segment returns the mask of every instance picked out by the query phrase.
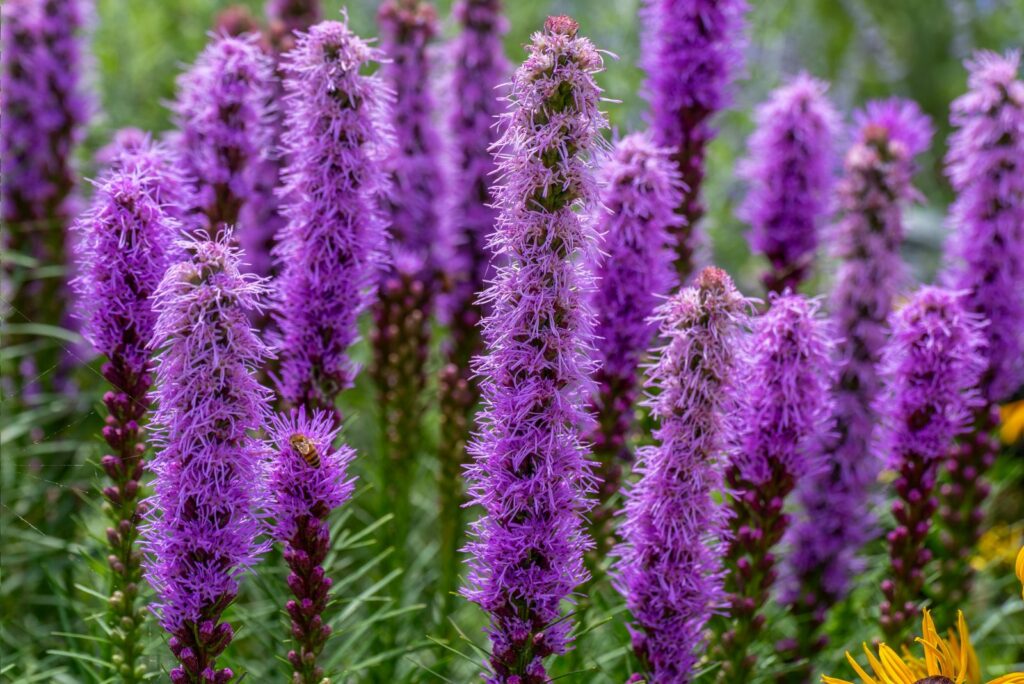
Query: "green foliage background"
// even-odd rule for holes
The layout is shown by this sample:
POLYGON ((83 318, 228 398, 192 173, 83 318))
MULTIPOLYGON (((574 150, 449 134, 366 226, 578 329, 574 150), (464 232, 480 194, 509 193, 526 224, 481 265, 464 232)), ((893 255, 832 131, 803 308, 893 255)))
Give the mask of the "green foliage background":
MULTIPOLYGON (((832 82, 834 102, 847 113, 870 97, 901 95, 916 99, 935 121, 940 132, 918 178, 927 200, 912 210, 906 255, 918 280, 930 280, 939 261, 949 192, 940 172, 949 102, 966 87, 962 59, 977 48, 1002 50, 1019 45, 1024 30, 1024 0, 753 0, 747 71, 738 84, 735 107, 720 118, 721 133, 711 147, 706 194, 710 209, 707 221, 716 261, 730 269, 746 292, 756 295, 761 262, 750 255, 733 209, 742 192, 733 172, 751 127, 751 108, 787 75, 805 69, 832 82)), ((82 392, 50 396, 30 409, 11 413, 12 399, 6 396, 0 435, 0 533, 0 682, 109 682, 102 616, 106 592, 103 527, 98 501, 102 383, 92 359, 77 372, 82 392)), ((398 470, 378 465, 373 456, 380 452, 373 390, 365 379, 345 397, 346 436, 359 449, 357 498, 333 520, 338 539, 331 566, 338 598, 331 615, 338 635, 330 642, 326 659, 339 682, 474 681, 485 640, 480 611, 460 600, 455 615, 438 615, 435 465, 432 456, 436 415, 426 415, 422 454, 411 454, 398 470), (385 478, 409 478, 414 512, 403 568, 382 541, 390 510, 379 494, 385 478)), ((99 105, 82 156, 83 175, 91 174, 90 156, 119 127, 130 125, 159 132, 170 125, 165 103, 174 97, 174 76, 200 51, 216 13, 230 3, 211 0, 98 0, 92 39, 94 58, 91 74, 99 105)), ((599 46, 615 54, 600 81, 611 101, 606 106, 615 129, 622 133, 642 127, 645 104, 639 97, 637 0, 506 0, 512 28, 505 43, 511 59, 518 62, 528 36, 550 13, 571 13, 599 46)), ((284 681, 287 672, 284 570, 277 553, 269 556, 227 617, 242 629, 225 660, 251 682, 284 681)), ((1024 606, 1011 568, 996 563, 984 572, 967 611, 986 673, 991 677, 1024 665, 1024 606)), ((581 633, 575 652, 557 662, 554 672, 572 682, 623 682, 630 669, 622 604, 604 582, 594 587, 592 604, 581 604, 581 633)), ((849 677, 841 652, 876 638, 878 583, 886 560, 880 542, 868 548, 868 567, 851 599, 835 611, 828 626, 834 642, 818 670, 849 677)), ((1022 461, 1019 454, 1002 459, 994 477, 993 517, 1011 521, 1021 519, 1022 461)), ((39 345, 61 346, 85 359, 88 355, 74 334, 54 327, 39 327, 39 345)), ((164 680, 170 657, 159 630, 149 624, 150 669, 164 680)), ((374 1, 357 0, 348 4, 352 24, 361 34, 374 35, 374 1)), ((779 610, 769 615, 769 632, 777 639, 791 627, 779 610)), ((761 678, 770 682, 777 664, 765 651, 761 678)), ((22 351, 4 348, 0 358, 8 369, 22 351)), ((336 16, 340 2, 326 1, 326 17, 336 16)), ((824 276, 809 289, 823 292, 829 280, 824 276)), ((449 0, 442 0, 439 10, 447 18, 449 0)), ((245 1, 258 15, 261 1, 245 1)), ((446 19, 445 37, 455 28, 446 19)))

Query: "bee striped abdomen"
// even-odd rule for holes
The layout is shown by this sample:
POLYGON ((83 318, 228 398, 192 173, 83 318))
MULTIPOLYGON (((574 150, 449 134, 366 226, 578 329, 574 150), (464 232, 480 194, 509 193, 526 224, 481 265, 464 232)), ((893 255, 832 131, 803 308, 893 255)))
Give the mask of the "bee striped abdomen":
POLYGON ((293 448, 308 465, 313 468, 319 468, 321 465, 320 457, 313 442, 303 435, 299 434, 295 434, 290 437, 290 443, 293 448))

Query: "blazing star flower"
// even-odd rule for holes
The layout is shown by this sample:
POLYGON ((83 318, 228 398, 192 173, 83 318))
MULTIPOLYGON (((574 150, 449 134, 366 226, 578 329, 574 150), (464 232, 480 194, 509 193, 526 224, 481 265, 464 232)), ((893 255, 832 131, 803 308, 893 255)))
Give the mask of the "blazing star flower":
POLYGON ((287 582, 295 598, 285 605, 292 622, 292 634, 300 647, 287 653, 294 672, 293 681, 317 684, 324 679, 324 671, 316 662, 331 632, 330 626, 324 623, 322 616, 328 604, 332 581, 325 573, 324 565, 330 546, 330 533, 327 518, 332 510, 341 506, 351 497, 354 482, 347 474, 347 469, 355 454, 350 447, 333 448, 340 428, 330 412, 318 412, 309 417, 302 406, 287 416, 274 416, 271 420, 267 450, 272 455, 267 480, 267 511, 273 521, 273 535, 284 547, 284 558, 290 570, 287 582))
MULTIPOLYGON (((872 675, 863 669, 850 653, 846 653, 847 660, 864 684, 917 684, 922 681, 937 684, 981 684, 980 665, 962 612, 957 610, 957 630, 955 634, 950 630, 949 638, 945 639, 937 632, 929 610, 923 609, 922 636, 915 639, 922 647, 923 658, 915 657, 906 649, 902 656, 883 643, 878 649, 877 658, 866 643, 863 648, 872 670, 872 675)), ((987 684, 1024 684, 1024 673, 1016 672, 989 680, 987 684)), ((854 684, 848 681, 824 675, 821 680, 826 684, 854 684)))
POLYGON ((747 680, 757 662, 749 649, 764 623, 759 611, 765 603, 776 578, 775 549, 789 525, 789 517, 782 509, 798 481, 816 472, 820 465, 820 440, 828 433, 831 404, 829 393, 832 378, 831 354, 834 348, 825 323, 818 315, 818 302, 793 294, 779 296, 772 294, 769 299, 770 309, 757 320, 748 358, 737 382, 744 390, 738 420, 740 427, 730 465, 726 472, 726 485, 731 495, 730 538, 725 550, 726 588, 730 605, 729 618, 721 618, 713 623, 718 657, 722 659, 721 677, 734 682, 747 680))
POLYGON ((978 318, 964 310, 962 298, 956 293, 933 287, 922 287, 894 317, 892 338, 885 350, 884 367, 889 379, 889 392, 879 413, 892 420, 884 435, 884 448, 898 477, 894 485, 897 496, 892 508, 897 527, 888 535, 892 571, 881 587, 886 599, 881 605, 881 624, 886 637, 894 641, 902 638, 911 616, 916 612, 924 582, 924 572, 932 554, 924 545, 938 503, 932 495, 939 464, 948 452, 955 437, 965 431, 970 423, 972 412, 979 402, 974 388, 984 363, 981 353, 983 339, 978 318))
POLYGON ((503 108, 499 95, 499 86, 507 81, 511 69, 503 53, 502 36, 508 30, 501 0, 459 0, 451 10, 461 29, 451 48, 452 75, 451 90, 457 105, 449 108, 448 131, 451 140, 449 173, 452 198, 444 226, 444 264, 450 290, 443 298, 440 311, 450 326, 450 340, 443 369, 439 375, 440 437, 438 448, 441 533, 439 556, 441 565, 439 592, 443 597, 442 615, 452 613, 460 561, 457 550, 462 534, 462 471, 473 411, 479 400, 478 385, 472 371, 471 359, 482 351, 479 323, 484 314, 476 297, 487 285, 489 254, 486 244, 498 214, 492 205, 495 162, 490 150, 498 135, 494 124, 503 108))
POLYGON ((809 271, 817 245, 820 223, 829 209, 829 197, 833 186, 834 148, 840 118, 826 95, 828 84, 802 73, 785 85, 774 91, 768 100, 757 108, 755 118, 757 127, 749 142, 749 157, 740 165, 740 173, 751 186, 741 210, 742 215, 752 226, 749 240, 754 251, 764 255, 770 263, 770 269, 763 279, 767 290, 782 293, 787 287, 795 291, 809 271))
POLYGON ((667 150, 655 146, 646 135, 632 134, 621 140, 602 169, 602 203, 607 211, 599 209, 598 229, 604 236, 603 253, 594 270, 599 284, 592 303, 597 317, 595 347, 599 368, 595 377, 598 388, 594 399, 599 426, 593 436, 594 450, 600 462, 602 484, 599 491, 602 507, 594 512, 592 519, 600 555, 610 531, 611 510, 606 504, 619 490, 622 463, 632 459, 626 441, 632 424, 637 385, 637 372, 641 358, 651 343, 658 325, 651 317, 660 299, 673 289, 677 277, 672 266, 674 241, 670 231, 682 220, 674 211, 680 199, 681 181, 667 150))
POLYGON ((336 396, 351 385, 357 371, 347 351, 358 338, 358 318, 373 299, 387 236, 386 220, 378 206, 388 186, 383 164, 392 141, 387 120, 388 94, 378 77, 360 73, 363 68, 381 59, 382 54, 350 31, 345 23, 328 20, 297 36, 297 46, 284 58, 286 130, 284 142, 288 158, 285 189, 287 225, 276 249, 282 267, 276 316, 281 330, 281 391, 288 404, 333 412, 336 396))
POLYGON ((1014 51, 1003 56, 983 51, 967 62, 969 91, 952 103, 951 122, 957 129, 951 137, 947 157, 947 173, 957 196, 951 212, 952 235, 947 248, 950 264, 945 280, 954 288, 966 292, 965 307, 989 322, 985 329, 987 366, 981 377, 979 390, 986 403, 975 412, 975 430, 960 441, 948 458, 949 482, 942 485, 940 512, 943 525, 943 566, 938 594, 943 604, 958 605, 968 596, 971 578, 969 556, 978 543, 984 518, 983 504, 990 488, 984 477, 995 461, 999 445, 993 435, 998 420, 997 403, 1007 399, 1024 380, 1024 299, 1020 285, 1024 278, 1024 81, 1019 78, 1020 54, 1014 51))
POLYGON ((784 599, 802 616, 797 658, 811 659, 822 645, 817 633, 828 609, 845 595, 858 566, 857 552, 874 532, 868 494, 883 464, 872 435, 879 421, 875 405, 882 389, 878 366, 888 333, 888 320, 894 298, 903 279, 904 267, 899 252, 903 237, 903 207, 917 196, 911 183, 915 156, 927 148, 932 130, 929 121, 912 102, 894 99, 870 104, 856 115, 855 141, 846 153, 844 174, 836 189, 840 213, 832 235, 835 256, 839 261, 836 283, 829 300, 837 343, 835 357, 838 373, 833 391, 835 430, 825 440, 825 464, 818 474, 801 481, 798 492, 803 513, 792 531, 784 599))
POLYGON ((141 183, 145 184, 148 193, 164 212, 178 223, 180 232, 188 208, 192 205, 189 196, 189 183, 180 170, 177 157, 165 143, 153 140, 150 134, 134 128, 125 128, 115 133, 111 142, 97 153, 97 160, 112 171, 133 172, 141 183))
POLYGON ((654 435, 660 444, 640 449, 634 470, 641 479, 626 491, 625 519, 620 529, 622 544, 616 549, 615 586, 622 593, 635 620, 630 628, 643 679, 654 684, 691 681, 708 619, 725 604, 720 556, 727 510, 714 500, 713 493, 722 489, 722 464, 726 436, 733 428, 731 382, 735 367, 735 355, 750 307, 723 271, 709 266, 698 276, 695 286, 684 289, 657 308, 663 345, 656 349, 647 385, 654 391, 646 402, 661 425, 654 435))
POLYGON ((571 621, 561 614, 560 605, 587 576, 582 555, 590 545, 582 524, 593 482, 582 439, 590 421, 585 409, 591 392, 589 351, 592 321, 588 301, 592 286, 586 266, 595 248, 596 236, 584 213, 596 203, 596 188, 587 160, 599 147, 599 131, 606 121, 598 106, 601 92, 593 79, 604 63, 591 41, 577 35, 579 25, 569 17, 558 16, 547 19, 544 30, 533 35, 526 60, 514 76, 500 147, 499 217, 491 249, 505 258, 483 300, 493 311, 483 322, 487 352, 477 363, 485 405, 479 420, 479 433, 471 449, 476 461, 467 468, 471 500, 485 511, 482 518, 472 525, 468 582, 462 593, 491 614, 489 633, 493 645, 488 682, 538 684, 548 681, 543 658, 567 651, 571 621))
POLYGON ((114 646, 121 659, 120 675, 128 682, 141 681, 146 670, 138 661, 141 654, 140 631, 145 614, 135 604, 140 573, 141 554, 134 548, 143 507, 138 504, 145 446, 141 425, 150 403, 147 394, 152 381, 149 357, 156 319, 151 300, 170 262, 177 256, 174 242, 181 226, 166 212, 156 196, 162 180, 144 175, 145 171, 138 167, 113 170, 97 183, 91 206, 72 226, 78 235, 75 245, 78 277, 71 283, 78 297, 83 336, 107 359, 101 371, 113 388, 102 397, 109 413, 102 434, 112 452, 103 456, 100 463, 112 482, 103 489, 112 526, 105 530, 111 551, 108 560, 113 576, 113 588, 108 604, 114 646))
POLYGON ((196 218, 200 226, 214 231, 237 224, 242 209, 251 194, 254 171, 267 154, 272 140, 271 105, 274 89, 273 61, 259 48, 256 35, 234 36, 216 36, 199 56, 193 66, 178 79, 178 98, 174 107, 180 132, 175 142, 181 152, 182 168, 195 185, 194 195, 196 218))
POLYGON ((744 43, 744 19, 749 7, 744 0, 645 0, 641 11, 646 49, 641 52, 641 63, 647 74, 644 91, 651 107, 651 126, 656 144, 671 149, 686 188, 677 210, 686 220, 675 227, 678 242, 677 269, 681 279, 686 279, 693 267, 694 252, 700 242, 695 227, 705 211, 699 195, 704 174, 705 148, 716 133, 709 123, 713 115, 729 104, 731 83, 741 62, 744 43))
POLYGON ((250 327, 247 311, 257 307, 265 288, 261 279, 239 272, 240 254, 230 246, 230 230, 215 241, 184 241, 181 245, 192 257, 170 267, 156 292, 154 308, 158 313, 154 336, 161 351, 157 361, 154 422, 159 427, 154 441, 158 449, 153 463, 155 494, 149 502, 150 513, 144 529, 145 573, 158 598, 153 608, 170 637, 169 646, 181 664, 169 672, 173 684, 201 681, 227 683, 234 676, 229 668, 216 668, 216 660, 234 636, 233 628, 219 619, 237 595, 239 578, 254 565, 266 546, 256 541, 261 525, 255 510, 262 449, 251 435, 266 419, 270 393, 258 383, 254 374, 271 353, 250 327))

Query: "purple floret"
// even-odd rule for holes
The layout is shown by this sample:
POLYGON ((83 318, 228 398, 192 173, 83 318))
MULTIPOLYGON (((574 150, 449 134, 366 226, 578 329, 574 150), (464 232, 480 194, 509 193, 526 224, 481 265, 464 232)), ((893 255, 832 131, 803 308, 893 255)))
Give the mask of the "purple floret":
POLYGON ((503 258, 494 283, 482 298, 493 311, 483 322, 487 353, 476 361, 485 401, 472 451, 476 461, 467 468, 471 500, 483 509, 483 517, 472 525, 468 581, 462 593, 491 614, 490 682, 537 684, 548 681, 543 658, 567 651, 572 621, 562 614, 560 605, 587 576, 582 555, 591 544, 582 526, 594 483, 582 438, 591 424, 586 408, 592 391, 590 350, 593 320, 588 302, 593 280, 586 267, 596 247, 596 235, 585 214, 597 203, 595 183, 587 159, 599 149, 599 131, 605 124, 594 76, 602 67, 602 57, 589 40, 577 36, 578 26, 570 17, 549 17, 542 32, 534 33, 526 61, 514 75, 500 148, 499 220, 491 244, 493 253, 503 258))
POLYGON ((157 361, 156 408, 154 414, 156 454, 153 464, 155 492, 144 532, 146 577, 158 595, 153 607, 163 627, 172 635, 168 644, 181 664, 169 673, 173 683, 195 681, 207 667, 219 682, 229 679, 230 669, 216 670, 215 661, 234 635, 230 625, 220 622, 221 614, 237 595, 239 578, 256 563, 266 546, 256 539, 262 526, 255 509, 263 449, 250 434, 266 421, 270 393, 257 382, 255 374, 271 353, 250 327, 247 313, 257 307, 266 287, 259 278, 239 272, 240 254, 230 246, 230 230, 217 241, 185 241, 180 244, 192 257, 170 267, 158 289, 154 307, 158 313, 155 336, 161 351, 157 361))
POLYGON ((184 172, 195 185, 194 202, 195 220, 199 227, 214 231, 233 226, 238 222, 243 207, 250 197, 256 172, 270 151, 273 135, 271 109, 274 92, 274 63, 259 47, 257 36, 250 34, 240 37, 216 36, 198 57, 194 65, 178 79, 179 94, 174 108, 180 132, 174 143, 180 151, 184 172))
POLYGON ((285 194, 287 223, 275 252, 282 266, 276 315, 282 334, 281 392, 288 404, 333 412, 337 394, 352 384, 356 371, 347 351, 358 338, 358 318, 373 299, 387 239, 387 222, 379 206, 388 186, 383 164, 392 143, 387 114, 390 96, 378 77, 359 73, 382 58, 382 53, 354 35, 344 23, 327 21, 298 36, 296 48, 286 56, 283 67, 286 75, 286 132, 284 142, 288 158, 285 194))
POLYGON ((676 228, 678 243, 677 270, 684 279, 693 267, 694 252, 699 246, 696 224, 704 213, 700 192, 704 174, 705 146, 716 134, 710 123, 711 117, 729 104, 731 83, 742 61, 745 16, 749 8, 745 0, 645 0, 641 12, 644 36, 641 63, 646 72, 644 94, 651 106, 651 126, 656 144, 671 149, 686 188, 677 211, 687 219, 676 228))
MULTIPOLYGON (((603 209, 598 209, 598 230, 603 236, 602 253, 595 267, 598 286, 592 301, 597 318, 595 346, 599 369, 596 374, 597 388, 595 399, 598 427, 593 436, 594 450, 600 459, 603 483, 600 498, 603 504, 618 490, 620 465, 631 458, 626 442, 633 419, 638 367, 656 332, 658 323, 651 318, 658 303, 673 289, 676 282, 672 230, 682 220, 675 212, 681 193, 681 180, 667 150, 655 146, 647 135, 633 133, 620 141, 601 171, 603 209)), ((612 513, 606 508, 595 513, 595 533, 600 522, 612 513)), ((602 547, 603 535, 597 542, 602 547)))
POLYGON ((818 233, 822 222, 829 210, 835 160, 834 152, 840 120, 826 94, 829 85, 806 74, 801 74, 773 92, 768 101, 758 107, 755 114, 757 128, 748 143, 748 158, 741 164, 740 173, 751 186, 740 213, 752 225, 749 240, 754 251, 763 255, 769 260, 770 270, 763 278, 768 291, 781 293, 787 288, 796 289, 808 274, 818 243, 818 233))
POLYGON ((664 343, 653 351, 657 360, 648 373, 648 386, 653 392, 646 402, 659 422, 655 435, 659 445, 640 449, 634 471, 641 479, 627 490, 624 521, 619 531, 623 543, 616 549, 615 586, 623 594, 634 621, 630 626, 634 647, 645 681, 660 684, 691 681, 701 653, 706 623, 725 603, 721 562, 721 539, 725 531, 726 509, 712 497, 722 489, 722 468, 726 438, 737 428, 731 409, 735 407, 732 386, 737 352, 751 306, 736 290, 727 274, 709 266, 698 277, 695 285, 679 292, 658 308, 657 317, 664 343))

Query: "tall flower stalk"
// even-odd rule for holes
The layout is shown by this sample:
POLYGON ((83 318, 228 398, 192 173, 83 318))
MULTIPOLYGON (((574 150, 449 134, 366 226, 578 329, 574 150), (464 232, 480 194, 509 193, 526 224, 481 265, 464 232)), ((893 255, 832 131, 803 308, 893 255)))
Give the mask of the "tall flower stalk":
POLYGON ((286 416, 275 416, 270 425, 268 450, 272 455, 268 477, 268 513, 274 521, 273 535, 284 547, 284 558, 290 571, 286 582, 295 597, 284 606, 292 622, 292 635, 298 646, 286 655, 293 669, 292 683, 297 684, 322 684, 325 670, 316 662, 331 634, 331 627, 322 619, 330 598, 331 578, 327 576, 324 565, 330 546, 328 515, 351 497, 354 483, 347 474, 347 469, 355 454, 349 446, 333 447, 340 429, 329 412, 318 412, 308 417, 303 407, 286 416))
POLYGON ((769 269, 762 279, 767 290, 781 294, 788 288, 795 291, 806 278, 812 267, 820 226, 829 209, 829 198, 833 186, 834 152, 840 119, 827 97, 827 84, 803 73, 773 92, 767 101, 759 106, 755 113, 757 127, 748 144, 748 157, 739 168, 751 187, 740 212, 752 227, 748 239, 754 251, 764 255, 769 263, 769 269))
POLYGON ((223 35, 216 38, 201 52, 194 65, 178 79, 179 94, 174 108, 179 129, 176 144, 181 152, 182 166, 187 176, 194 184, 194 227, 215 232, 238 225, 243 207, 250 197, 256 170, 270 150, 272 138, 271 102, 274 91, 273 61, 260 49, 257 36, 248 34, 238 37, 223 35))
MULTIPOLYGON (((12 0, 3 3, 0 59, 0 156, 3 160, 3 172, 0 184, 0 215, 4 227, 2 248, 44 267, 65 266, 65 230, 75 212, 74 195, 76 176, 72 159, 74 149, 83 136, 90 107, 82 86, 81 30, 92 5, 83 0, 12 0)), ((5 258, 1 277, 12 291, 4 294, 3 317, 9 322, 63 324, 62 278, 40 277, 23 261, 5 258)), ((24 384, 14 395, 24 400, 37 389, 38 368, 48 368, 57 358, 49 351, 22 357, 19 373, 24 384)), ((4 342, 11 349, 31 341, 22 335, 8 335, 4 342)))
POLYGON ((783 642, 781 652, 791 663, 803 662, 794 678, 807 680, 810 661, 827 643, 819 632, 829 609, 844 597, 859 566, 857 556, 864 543, 875 533, 868 495, 883 463, 873 437, 879 419, 876 404, 882 388, 878 365, 888 332, 888 319, 905 271, 899 251, 904 237, 903 213, 905 205, 918 197, 912 183, 915 156, 927 149, 933 128, 913 102, 895 99, 869 103, 865 110, 855 113, 855 140, 845 155, 844 174, 837 187, 838 219, 832 231, 833 256, 839 261, 835 285, 829 299, 835 339, 834 431, 824 440, 825 462, 822 470, 802 482, 798 493, 802 514, 790 537, 793 551, 788 560, 785 600, 798 616, 798 630, 793 639, 783 642))
POLYGON ((452 9, 461 30, 452 47, 452 89, 456 102, 448 116, 448 130, 451 137, 450 184, 454 198, 446 225, 448 290, 444 312, 451 331, 445 362, 439 375, 440 433, 438 449, 441 535, 439 552, 441 616, 451 615, 459 568, 458 548, 462 533, 462 470, 473 412, 479 401, 479 391, 470 362, 483 349, 478 322, 484 317, 476 296, 485 289, 489 258, 487 240, 493 229, 497 212, 492 205, 495 163, 491 148, 498 134, 494 123, 502 110, 498 87, 508 79, 510 68, 503 52, 502 37, 508 28, 500 0, 460 0, 452 9))
POLYGON ((969 591, 972 572, 968 562, 980 536, 983 517, 982 505, 990 489, 984 478, 995 459, 999 443, 992 434, 998 419, 998 403, 1008 399, 1024 380, 1024 227, 1024 82, 1019 78, 1020 53, 1001 55, 983 52, 968 62, 969 91, 953 103, 951 121, 957 128, 950 141, 946 170, 958 197, 952 209, 953 237, 949 246, 951 269, 948 279, 955 288, 966 292, 965 307, 989 322, 985 329, 987 366, 978 384, 984 403, 975 410, 974 428, 954 449, 946 463, 950 480, 941 486, 939 512, 942 522, 943 565, 938 590, 940 605, 960 605, 969 591))
POLYGON ((110 598, 107 605, 113 651, 112 661, 122 682, 135 683, 146 676, 141 657, 140 631, 145 614, 136 602, 140 591, 142 554, 135 546, 145 507, 139 503, 145 446, 143 423, 151 403, 147 394, 152 382, 150 351, 157 316, 150 301, 175 253, 174 244, 180 225, 165 212, 152 188, 157 179, 143 175, 144 171, 125 169, 113 171, 98 182, 90 209, 73 225, 78 234, 76 257, 79 275, 72 284, 82 305, 83 334, 99 353, 108 357, 100 372, 113 388, 102 396, 108 412, 102 434, 111 451, 99 461, 110 481, 103 487, 104 509, 112 525, 105 530, 109 546, 108 562, 112 578, 110 598))
POLYGON ((468 582, 462 593, 490 613, 490 682, 536 684, 548 681, 544 658, 567 651, 571 622, 559 606, 587 576, 582 557, 589 545, 583 519, 594 484, 582 439, 590 422, 586 409, 590 393, 592 318, 588 302, 593 283, 586 266, 595 248, 595 230, 576 209, 590 210, 596 202, 596 186, 587 162, 600 146, 598 132, 606 122, 598 107, 601 92, 593 79, 604 63, 590 40, 577 36, 578 24, 567 16, 553 16, 532 39, 526 60, 514 75, 501 145, 499 200, 500 213, 492 244, 495 253, 505 258, 483 300, 492 310, 483 323, 487 353, 477 361, 485 404, 479 418, 480 434, 471 449, 476 461, 468 468, 471 500, 485 512, 472 526, 468 582))
POLYGON ((275 455, 270 485, 276 539, 285 546, 285 559, 290 569, 288 584, 295 598, 286 605, 297 647, 288 653, 295 683, 319 684, 324 674, 317 660, 331 631, 323 620, 331 584, 324 565, 330 542, 327 515, 351 496, 352 485, 345 472, 354 454, 348 447, 333 448, 343 420, 335 404, 339 394, 353 385, 358 370, 348 354, 359 335, 358 320, 373 299, 387 239, 387 221, 379 205, 389 185, 383 164, 392 143, 387 118, 389 95, 378 77, 362 73, 383 55, 350 31, 345 22, 325 21, 296 36, 296 46, 283 60, 286 88, 284 141, 287 159, 284 211, 288 221, 276 248, 282 265, 276 314, 282 337, 281 394, 298 412, 277 420, 271 433, 275 455))
POLYGON ((685 186, 677 211, 686 219, 676 227, 677 247, 676 267, 681 281, 685 281, 694 268, 695 252, 701 243, 697 226, 705 211, 701 198, 706 146, 716 133, 710 122, 712 116, 728 105, 730 85, 742 61, 745 17, 748 7, 745 0, 645 0, 641 11, 646 49, 642 52, 641 63, 646 72, 645 94, 651 106, 651 126, 656 144, 671 149, 685 186))
POLYGON ((160 427, 154 441, 158 449, 153 463, 155 494, 146 504, 148 518, 143 531, 146 578, 159 596, 153 607, 163 628, 170 634, 169 647, 180 664, 169 672, 173 684, 225 683, 234 678, 231 668, 218 668, 216 662, 235 634, 230 624, 221 621, 224 612, 238 594, 240 577, 255 564, 265 548, 256 538, 262 527, 256 510, 262 448, 250 434, 266 421, 270 393, 258 383, 254 374, 271 353, 251 328, 247 313, 258 306, 265 289, 262 280, 239 272, 240 254, 230 246, 230 230, 215 241, 195 240, 181 243, 191 258, 170 267, 156 292, 154 308, 158 313, 154 335, 161 352, 157 360, 154 423, 160 427))
POLYGON ((881 627, 889 644, 904 643, 907 631, 920 606, 925 579, 924 572, 932 554, 925 544, 938 503, 933 491, 939 466, 948 453, 954 438, 969 428, 972 410, 980 403, 974 388, 986 363, 980 353, 984 343, 979 320, 964 310, 962 299, 955 293, 932 287, 923 287, 894 317, 892 337, 883 360, 886 373, 890 376, 889 395, 884 400, 890 422, 882 443, 892 466, 899 473, 894 485, 897 498, 891 507, 897 525, 887 536, 891 566, 891 574, 882 582, 881 627))
POLYGON ((723 457, 728 434, 737 427, 732 416, 736 352, 751 308, 723 271, 709 266, 697 277, 695 285, 676 293, 656 311, 663 343, 654 350, 656 361, 649 372, 648 387, 653 391, 647 402, 660 425, 654 434, 659 444, 639 450, 634 470, 641 478, 627 490, 624 521, 620 529, 622 544, 616 548, 615 585, 625 598, 634 620, 630 627, 634 650, 641 667, 632 680, 659 684, 692 681, 705 639, 705 627, 713 614, 726 606, 721 563, 722 539, 726 532, 727 509, 713 498, 722 488, 723 457))
POLYGON ((712 653, 721 663, 718 682, 749 682, 757 662, 751 647, 758 640, 766 617, 762 611, 777 577, 775 548, 785 534, 791 517, 783 509, 797 482, 815 471, 821 463, 820 441, 828 430, 830 411, 831 359, 832 343, 815 301, 793 294, 769 297, 770 309, 757 320, 749 357, 738 380, 744 391, 738 419, 739 430, 734 454, 725 476, 731 507, 729 538, 724 554, 728 614, 713 621, 715 641, 712 653))
POLYGON ((593 302, 597 318, 595 348, 599 367, 595 375, 597 389, 594 399, 597 427, 592 439, 600 470, 599 507, 591 515, 598 560, 604 556, 611 540, 612 499, 620 490, 622 465, 632 460, 627 441, 632 426, 639 365, 657 330, 658 322, 650 320, 660 300, 674 288, 676 274, 672 266, 674 241, 670 232, 682 219, 674 212, 680 198, 681 182, 667 150, 655 146, 646 135, 632 134, 619 141, 602 170, 602 208, 598 210, 598 231, 604 235, 601 256, 594 270, 598 283, 593 302))

